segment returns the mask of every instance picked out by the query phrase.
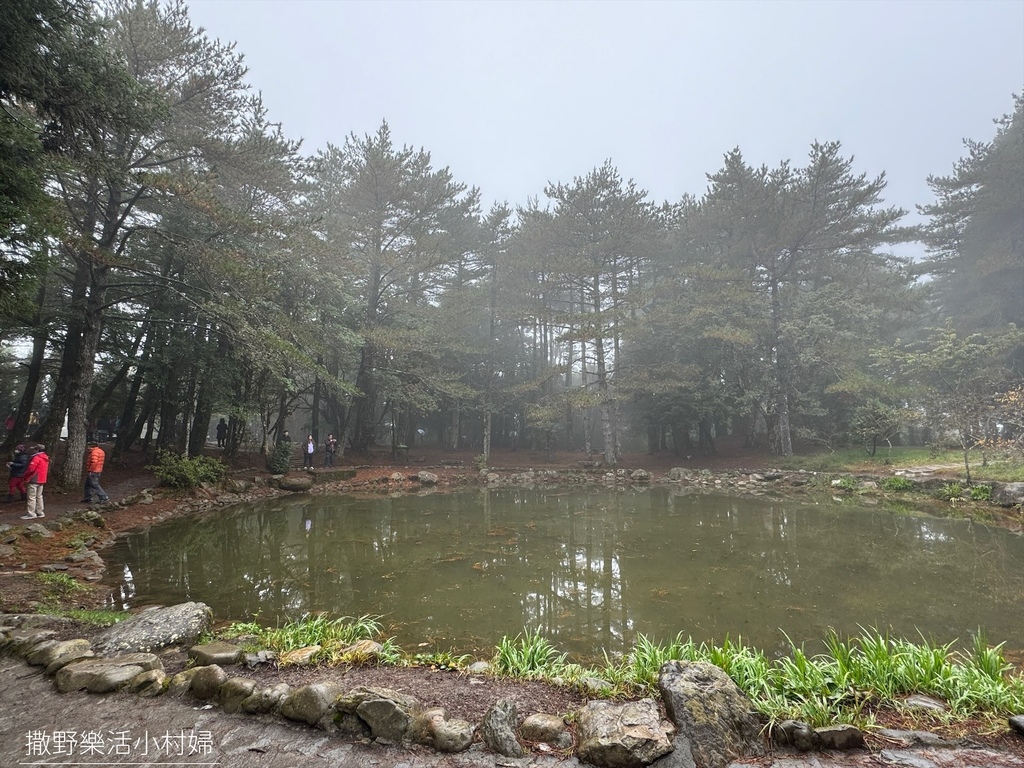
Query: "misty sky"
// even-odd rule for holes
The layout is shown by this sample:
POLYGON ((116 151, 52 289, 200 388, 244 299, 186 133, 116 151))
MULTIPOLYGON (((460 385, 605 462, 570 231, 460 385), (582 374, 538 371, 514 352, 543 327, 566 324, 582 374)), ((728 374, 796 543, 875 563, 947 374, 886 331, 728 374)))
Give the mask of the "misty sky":
POLYGON ((812 140, 840 140, 859 172, 888 174, 887 202, 909 208, 932 200, 925 179, 930 174, 947 175, 964 152, 963 138, 992 139, 994 118, 1012 111, 1013 95, 1024 89, 1024 0, 800 2, 527 2, 343 2, 339 0, 188 0, 193 21, 218 39, 236 41, 249 66, 251 85, 262 92, 271 117, 311 152, 329 142, 340 145, 349 133, 370 134, 387 118, 394 141, 430 151, 435 167, 448 166, 458 181, 481 188, 485 208, 497 200, 521 205, 551 182, 568 182, 610 159, 625 178, 631 178, 657 202, 705 191, 707 174, 720 169, 724 153, 738 145, 749 163, 774 165, 786 158, 802 166, 812 140))

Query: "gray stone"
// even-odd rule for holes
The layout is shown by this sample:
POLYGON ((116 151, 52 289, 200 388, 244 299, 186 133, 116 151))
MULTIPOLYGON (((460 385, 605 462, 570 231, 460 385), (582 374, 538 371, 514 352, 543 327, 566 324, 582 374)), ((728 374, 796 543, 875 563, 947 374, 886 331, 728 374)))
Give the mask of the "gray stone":
POLYGON ((47 641, 36 646, 25 659, 28 663, 37 666, 44 666, 46 674, 52 675, 59 669, 77 659, 94 657, 89 641, 82 639, 73 639, 64 641, 47 641))
POLYGON ((281 478, 277 486, 282 490, 293 492, 306 492, 312 489, 314 482, 313 476, 309 475, 295 476, 289 475, 281 478))
POLYGON ((591 701, 581 710, 578 725, 579 742, 578 755, 581 760, 605 768, 639 768, 650 764, 673 749, 671 739, 675 732, 671 725, 661 721, 657 703, 651 698, 632 702, 618 703, 607 701, 591 701))
POLYGON ((227 673, 218 665, 209 665, 195 668, 196 671, 191 680, 191 692, 195 697, 205 701, 215 700, 219 696, 221 687, 228 679, 227 673))
POLYGON ((312 664, 314 656, 322 650, 321 645, 313 645, 295 649, 281 653, 278 660, 281 666, 306 666, 312 664))
POLYGON ((440 752, 455 753, 466 750, 471 745, 474 730, 471 724, 461 719, 448 720, 443 708, 435 708, 421 712, 414 717, 408 732, 409 741, 430 747, 440 752))
POLYGON ((67 692, 85 689, 92 693, 104 693, 125 687, 137 676, 149 670, 162 669, 162 664, 156 656, 146 653, 136 653, 107 658, 96 658, 77 662, 64 667, 57 672, 55 679, 57 688, 62 692, 67 692))
POLYGON ((549 744, 559 749, 565 749, 572 746, 572 738, 568 731, 564 719, 558 716, 544 713, 537 713, 529 716, 525 719, 520 728, 520 734, 524 740, 528 742, 549 744))
POLYGON ((687 468, 677 467, 672 467, 668 473, 668 478, 670 481, 677 482, 688 480, 693 477, 693 472, 687 468))
POLYGON ((994 484, 992 496, 992 500, 999 505, 1009 507, 1020 505, 1024 505, 1024 482, 1014 482, 1010 483, 994 484))
POLYGON ((223 484, 226 491, 237 494, 246 493, 251 490, 252 490, 255 484, 251 481, 234 478, 226 478, 223 484))
POLYGON ((154 669, 142 673, 133 678, 126 688, 126 690, 139 696, 145 698, 150 698, 155 697, 163 693, 166 687, 168 680, 167 676, 163 669, 154 669))
POLYGON ((938 764, 924 756, 906 751, 884 749, 878 755, 878 760, 882 765, 889 766, 893 768, 939 768, 938 764))
POLYGON ((165 608, 156 608, 144 611, 99 633, 94 640, 93 649, 100 654, 153 651, 171 645, 190 645, 212 625, 212 611, 204 603, 190 602, 165 608))
POLYGON ((369 725, 372 738, 394 744, 399 744, 405 739, 413 720, 411 713, 407 711, 395 700, 384 698, 375 698, 363 701, 356 709, 356 714, 369 725))
POLYGON ((491 669, 491 665, 485 661, 477 661, 466 667, 466 673, 474 675, 483 675, 489 673, 491 669))
POLYGON ((254 692, 240 703, 240 711, 252 714, 267 714, 278 710, 281 702, 293 690, 287 683, 279 683, 273 686, 254 692))
POLYGON ((672 742, 673 751, 661 757, 652 764, 657 768, 696 768, 689 739, 683 734, 677 732, 672 742))
POLYGON ((897 742, 907 747, 948 747, 955 746, 956 742, 927 731, 890 729, 884 728, 876 731, 877 735, 881 736, 892 742, 897 742))
POLYGON ((198 666, 205 666, 215 664, 223 666, 228 666, 240 663, 245 658, 244 650, 238 646, 225 642, 219 641, 206 644, 194 646, 188 650, 188 657, 194 661, 198 666))
POLYGON ((31 523, 24 526, 23 535, 29 538, 49 538, 53 536, 53 532, 40 523, 31 523))
POLYGON ((280 707, 281 714, 287 719, 312 725, 316 725, 324 716, 342 691, 340 685, 328 682, 302 686, 292 691, 281 700, 280 707))
POLYGON ((27 656, 39 645, 52 639, 56 632, 51 629, 32 628, 23 623, 21 628, 13 629, 6 633, 6 637, 0 643, 0 654, 5 653, 18 656, 27 656))
POLYGON ((1012 730, 1016 731, 1020 735, 1024 736, 1024 715, 1015 715, 1017 716, 1012 716, 1008 719, 1008 723, 1012 730))
POLYGON ((377 699, 388 699, 394 701, 405 710, 411 713, 423 707, 420 701, 414 697, 403 694, 389 688, 360 686, 351 690, 337 698, 334 706, 337 711, 352 714, 356 714, 359 705, 366 701, 377 699))
POLYGON ((167 692, 169 696, 176 697, 182 696, 191 689, 192 680, 197 673, 202 668, 194 667, 182 671, 172 676, 169 682, 167 692))
POLYGON ((821 748, 820 738, 814 729, 806 723, 790 719, 778 723, 772 730, 772 736, 775 741, 785 746, 789 746, 801 752, 807 752, 817 750, 821 748))
POLYGON ((242 702, 254 693, 257 685, 256 681, 246 678, 234 677, 227 680, 221 685, 219 695, 223 710, 228 713, 234 713, 240 710, 242 702))
POLYGON ((630 473, 630 480, 635 483, 648 483, 652 480, 649 472, 643 469, 637 469, 630 473))
POLYGON ((865 738, 863 732, 855 726, 850 724, 839 724, 815 729, 823 749, 838 750, 848 750, 866 748, 865 738))
POLYGON ((484 745, 492 751, 507 757, 519 758, 525 756, 525 751, 516 737, 515 730, 517 711, 515 702, 508 698, 501 698, 485 714, 480 726, 480 731, 484 745))
POLYGON ((932 697, 921 694, 913 694, 904 699, 903 703, 907 708, 925 710, 939 712, 945 712, 949 710, 948 705, 944 702, 932 697))
POLYGON ((411 477, 423 485, 434 485, 438 483, 439 479, 438 475, 427 471, 421 471, 411 477))
POLYGON ((671 661, 664 664, 659 673, 659 688, 669 717, 690 742, 695 762, 703 768, 725 768, 734 758, 764 754, 764 744, 760 734, 762 723, 749 700, 720 668, 710 664, 698 662, 671 661))

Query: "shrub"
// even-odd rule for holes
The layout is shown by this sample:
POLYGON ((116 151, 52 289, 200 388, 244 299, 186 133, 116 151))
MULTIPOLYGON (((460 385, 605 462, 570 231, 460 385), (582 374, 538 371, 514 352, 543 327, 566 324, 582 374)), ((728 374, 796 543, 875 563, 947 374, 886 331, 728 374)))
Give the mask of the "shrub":
POLYGON ((906 492, 915 490, 916 486, 914 482, 905 477, 899 476, 891 476, 882 481, 881 486, 885 491, 896 492, 906 492))
POLYGON ((975 501, 990 501, 992 494, 992 487, 988 485, 979 485, 977 486, 973 486, 970 490, 970 498, 975 501))
POLYGON ((269 471, 274 474, 285 474, 290 468, 292 453, 292 443, 288 442, 284 442, 276 445, 272 451, 268 454, 267 461, 267 466, 269 471))
POLYGON ((177 489, 188 489, 197 487, 203 484, 217 483, 225 475, 226 467, 218 459, 201 455, 192 457, 167 451, 159 451, 157 455, 157 463, 149 467, 163 483, 177 489))
POLYGON ((846 492, 851 492, 857 489, 857 482, 851 477, 842 477, 833 483, 833 487, 846 492))
POLYGON ((952 501, 961 497, 963 493, 963 488, 959 482, 954 481, 954 482, 945 483, 938 492, 938 497, 943 500, 952 501))

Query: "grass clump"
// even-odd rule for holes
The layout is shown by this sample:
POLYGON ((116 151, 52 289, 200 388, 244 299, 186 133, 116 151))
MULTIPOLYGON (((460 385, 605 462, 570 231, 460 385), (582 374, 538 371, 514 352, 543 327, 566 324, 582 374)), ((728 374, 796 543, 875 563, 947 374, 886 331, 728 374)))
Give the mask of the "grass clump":
POLYGON ((977 485, 970 488, 970 498, 974 501, 990 501, 992 496, 992 487, 988 485, 977 485))
POLYGON ((58 608, 54 609, 48 608, 46 613, 72 619, 85 624, 98 627, 108 627, 124 620, 130 616, 129 612, 103 609, 58 608))
POLYGON ((496 673, 500 675, 525 679, 555 677, 564 669, 567 655, 557 651, 546 638, 541 637, 539 630, 526 630, 512 639, 503 637, 496 649, 493 665, 496 673))
POLYGON ((320 650, 313 656, 313 660, 332 664, 375 660, 384 663, 398 664, 404 658, 401 650, 390 637, 379 642, 380 648, 358 644, 362 641, 376 641, 383 631, 379 616, 343 617, 332 619, 323 614, 317 614, 274 628, 264 627, 256 622, 234 623, 226 629, 227 637, 252 637, 249 645, 274 651, 279 654, 313 646, 320 646, 320 650))
POLYGON ((889 492, 911 492, 916 490, 916 484, 908 478, 901 476, 892 476, 884 479, 881 484, 882 489, 889 492))
POLYGON ((963 488, 959 482, 954 481, 946 483, 938 490, 937 497, 944 501, 953 501, 961 498, 963 494, 963 488))

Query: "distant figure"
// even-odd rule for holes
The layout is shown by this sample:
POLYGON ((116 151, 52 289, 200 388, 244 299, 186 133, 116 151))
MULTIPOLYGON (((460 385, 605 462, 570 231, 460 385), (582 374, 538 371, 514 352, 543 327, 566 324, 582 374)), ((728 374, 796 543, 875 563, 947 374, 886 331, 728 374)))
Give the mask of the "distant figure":
POLYGON ((100 485, 100 477, 103 470, 105 459, 105 453, 96 441, 91 441, 86 452, 86 478, 82 503, 91 503, 94 495, 101 504, 109 501, 109 497, 100 485))
POLYGON ((313 463, 313 458, 315 451, 315 441, 312 434, 308 435, 306 445, 304 451, 304 469, 312 470, 314 468, 313 463))
POLYGON ((14 428, 15 424, 15 415, 12 411, 6 418, 4 424, 6 430, 9 434, 14 428))
POLYGON ((29 460, 25 445, 19 443, 14 449, 13 459, 6 464, 10 471, 9 490, 6 500, 6 504, 15 501, 15 493, 17 492, 21 501, 27 500, 25 476, 29 460))
POLYGON ((333 434, 329 434, 325 442, 325 453, 323 465, 324 468, 334 466, 334 458, 338 441, 334 438, 333 434))
POLYGON ((288 430, 284 430, 284 431, 278 441, 278 445, 285 444, 290 444, 292 441, 288 430))
POLYGON ((25 475, 27 487, 27 514, 20 519, 36 519, 45 517, 44 510, 43 491, 48 475, 49 458, 45 452, 45 446, 41 444, 35 444, 29 450, 29 460, 25 475))
POLYGON ((225 419, 222 417, 216 427, 217 445, 222 448, 226 446, 226 439, 228 431, 228 426, 225 419))

